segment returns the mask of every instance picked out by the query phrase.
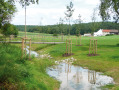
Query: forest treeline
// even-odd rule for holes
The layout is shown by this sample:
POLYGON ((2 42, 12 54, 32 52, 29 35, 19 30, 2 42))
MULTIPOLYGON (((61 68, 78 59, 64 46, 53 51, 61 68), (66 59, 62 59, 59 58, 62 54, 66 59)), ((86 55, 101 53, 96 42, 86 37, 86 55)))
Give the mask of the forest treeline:
MULTIPOLYGON (((77 24, 69 25, 65 24, 51 25, 44 26, 32 25, 27 25, 27 31, 30 32, 44 33, 51 34, 59 34, 63 33, 63 34, 67 35, 70 29, 70 33, 71 35, 75 35, 79 32, 83 35, 85 33, 91 33, 92 31, 92 27, 93 23, 80 23, 82 24, 77 24)), ((114 29, 119 30, 119 23, 107 22, 95 22, 97 25, 97 27, 95 31, 98 31, 100 29, 114 29)), ((20 31, 24 31, 24 27, 26 26, 23 25, 16 25, 16 26, 20 31)))

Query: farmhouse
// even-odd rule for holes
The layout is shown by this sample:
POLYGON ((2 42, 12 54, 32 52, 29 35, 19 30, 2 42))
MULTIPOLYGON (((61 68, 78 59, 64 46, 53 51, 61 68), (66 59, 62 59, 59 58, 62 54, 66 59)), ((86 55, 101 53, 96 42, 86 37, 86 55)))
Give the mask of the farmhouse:
POLYGON ((118 35, 119 34, 119 30, 113 30, 103 29, 98 30, 100 31, 94 32, 94 36, 104 36, 108 34, 113 34, 118 35))

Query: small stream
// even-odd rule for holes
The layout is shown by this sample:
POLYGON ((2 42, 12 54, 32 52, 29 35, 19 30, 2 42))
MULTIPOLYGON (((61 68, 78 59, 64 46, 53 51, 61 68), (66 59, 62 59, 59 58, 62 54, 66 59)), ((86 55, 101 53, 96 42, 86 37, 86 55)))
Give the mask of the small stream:
MULTIPOLYGON (((39 56, 37 52, 33 51, 31 51, 30 54, 36 57, 38 57, 39 56)), ((29 53, 29 46, 26 46, 26 51, 28 55, 29 53)))
MULTIPOLYGON (((54 78, 61 82, 60 86, 60 90, 102 90, 100 87, 105 85, 114 84, 114 82, 113 78, 110 77, 105 75, 102 75, 103 73, 93 71, 93 70, 86 69, 82 67, 78 66, 76 66, 72 65, 69 61, 68 63, 66 62, 60 62, 59 64, 51 67, 47 68, 47 70, 46 70, 49 75, 54 78)), ((106 89, 102 89, 105 90, 109 90, 105 88, 106 89)))

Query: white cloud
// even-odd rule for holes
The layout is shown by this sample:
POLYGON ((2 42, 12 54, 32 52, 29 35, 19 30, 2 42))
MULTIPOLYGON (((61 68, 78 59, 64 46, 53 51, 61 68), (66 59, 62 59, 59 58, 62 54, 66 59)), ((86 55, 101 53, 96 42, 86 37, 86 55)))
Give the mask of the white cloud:
MULTIPOLYGON (((51 24, 56 24, 59 20, 60 17, 63 18, 65 17, 64 13, 66 10, 66 5, 69 4, 69 0, 42 0, 42 1, 40 0, 38 5, 31 5, 27 7, 27 25, 37 25, 41 23, 44 25, 51 24), (42 17, 42 21, 41 19, 42 17)), ((98 3, 99 5, 99 0, 75 0, 73 1, 74 5, 75 11, 73 15, 73 19, 79 18, 78 17, 78 15, 81 14, 82 18, 87 22, 91 21, 90 18, 91 15, 93 10, 96 6, 98 3)), ((14 24, 18 24, 23 25, 24 23, 24 17, 25 13, 24 8, 23 8, 17 3, 18 12, 16 13, 14 18, 13 19, 12 23, 14 24)))

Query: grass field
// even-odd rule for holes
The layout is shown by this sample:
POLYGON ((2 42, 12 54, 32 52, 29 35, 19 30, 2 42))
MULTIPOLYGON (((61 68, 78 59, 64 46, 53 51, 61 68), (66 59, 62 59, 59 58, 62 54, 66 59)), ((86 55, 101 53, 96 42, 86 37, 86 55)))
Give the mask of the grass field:
MULTIPOLYGON (((82 46, 76 46, 76 38, 73 36, 71 36, 72 41, 73 39, 73 43, 72 47, 74 55, 73 55, 69 57, 73 57, 78 60, 73 63, 76 65, 82 66, 84 67, 88 67, 90 69, 102 72, 105 74, 110 76, 114 78, 114 80, 116 83, 114 87, 112 87, 112 89, 117 90, 119 89, 119 83, 118 85, 119 81, 119 36, 117 35, 113 35, 115 36, 109 36, 95 37, 95 39, 99 40, 97 41, 98 45, 97 43, 98 52, 96 52, 100 55, 96 56, 92 56, 90 57, 86 55, 89 53, 89 43, 90 41, 89 40, 93 37, 82 37, 82 46)), ((32 49, 37 51, 38 52, 42 50, 42 51, 46 51, 46 53, 48 53, 53 57, 54 57, 55 60, 60 60, 66 58, 70 58, 68 57, 62 57, 62 56, 65 52, 66 46, 65 44, 55 45, 50 46, 45 48, 41 48, 45 45, 34 45, 36 44, 32 45, 32 49)), ((109 85, 108 87, 110 87, 109 85)))
MULTIPOLYGON (((82 46, 76 46, 76 36, 70 36, 70 40, 71 38, 73 42, 72 48, 74 55, 70 56, 71 57, 73 57, 78 60, 76 61, 72 64, 80 66, 87 67, 90 69, 102 72, 105 74, 110 76, 113 77, 116 84, 111 86, 106 86, 109 87, 111 89, 115 90, 119 90, 119 36, 117 35, 113 35, 115 36, 106 36, 96 37, 94 38, 98 40, 97 43, 97 54, 100 54, 97 56, 92 56, 90 57, 86 55, 89 53, 89 45, 90 39, 93 37, 82 37, 82 46)), ((66 47, 66 45, 64 44, 55 45, 39 44, 32 44, 32 50, 37 51, 40 55, 42 51, 42 54, 49 53, 54 59, 55 60, 61 60, 69 57, 63 57, 61 56, 65 53, 66 47)), ((28 34, 35 35, 36 35, 36 33, 30 33, 28 34)), ((65 39, 69 37, 67 36, 65 36, 65 39)), ((48 61, 41 61, 45 63, 48 61)), ((47 39, 50 39, 50 37, 47 37, 47 39)), ((44 66, 46 64, 43 64, 43 68, 44 66)), ((39 63, 41 62, 39 61, 38 61, 39 63)), ((45 83, 46 85, 48 84, 46 83, 45 83)), ((34 41, 33 39, 32 41, 34 41)), ((37 77, 38 79, 38 76, 37 77)))

